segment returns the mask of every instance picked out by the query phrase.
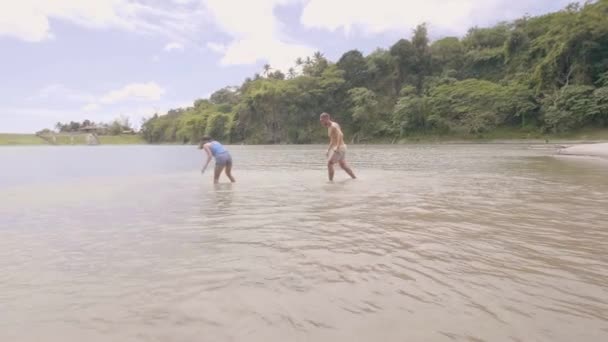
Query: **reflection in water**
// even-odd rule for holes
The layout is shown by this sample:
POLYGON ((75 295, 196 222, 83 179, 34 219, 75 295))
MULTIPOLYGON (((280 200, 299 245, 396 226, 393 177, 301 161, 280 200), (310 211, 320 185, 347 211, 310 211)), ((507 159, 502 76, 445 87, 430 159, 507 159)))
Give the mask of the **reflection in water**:
MULTIPOLYGON (((121 165, 128 170, 112 170, 107 178, 80 174, 76 177, 40 175, 35 186, 19 183, 20 175, 9 175, 16 185, 0 193, 0 341, 150 341, 154 340, 197 341, 471 341, 604 341, 608 339, 608 190, 605 164, 552 156, 552 150, 534 150, 516 146, 405 146, 353 147, 349 156, 360 178, 352 181, 339 171, 333 184, 326 181, 322 147, 232 147, 239 164, 239 183, 211 185, 211 179, 200 176, 195 165, 174 169, 159 161, 191 158, 189 149, 161 147, 146 160, 136 160, 142 153, 140 149, 114 151, 139 166, 121 165)), ((108 158, 103 165, 115 165, 108 158)))

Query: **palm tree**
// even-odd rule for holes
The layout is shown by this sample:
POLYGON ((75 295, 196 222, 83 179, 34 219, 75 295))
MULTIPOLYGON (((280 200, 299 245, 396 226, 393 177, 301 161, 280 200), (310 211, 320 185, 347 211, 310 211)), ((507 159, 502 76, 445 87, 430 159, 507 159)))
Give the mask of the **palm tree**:
POLYGON ((280 80, 284 80, 285 78, 285 74, 280 71, 281 70, 277 70, 272 73, 270 73, 268 77, 273 79, 280 80))
POLYGON ((269 64, 265 64, 263 67, 264 71, 264 75, 267 76, 268 76, 269 73, 272 68, 271 67, 269 64))
POLYGON ((308 65, 312 64, 312 60, 311 60, 310 56, 307 56, 305 62, 306 65, 308 65))
POLYGON ((324 58, 323 54, 319 51, 318 51, 313 54, 313 56, 315 61, 318 62, 322 59, 324 59, 324 58))
POLYGON ((292 79, 296 77, 296 73, 294 68, 289 68, 288 71, 288 76, 291 80, 292 79))
POLYGON ((295 62, 296 64, 296 66, 302 66, 300 65, 304 64, 304 62, 302 58, 300 57, 298 57, 295 62))

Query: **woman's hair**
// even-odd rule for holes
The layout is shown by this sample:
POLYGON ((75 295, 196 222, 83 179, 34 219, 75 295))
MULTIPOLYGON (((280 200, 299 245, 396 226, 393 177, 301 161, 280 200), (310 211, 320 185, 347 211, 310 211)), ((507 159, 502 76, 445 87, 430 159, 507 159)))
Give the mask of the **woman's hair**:
POLYGON ((213 141, 212 137, 208 136, 203 136, 200 141, 199 148, 200 149, 202 149, 204 144, 208 142, 213 141))

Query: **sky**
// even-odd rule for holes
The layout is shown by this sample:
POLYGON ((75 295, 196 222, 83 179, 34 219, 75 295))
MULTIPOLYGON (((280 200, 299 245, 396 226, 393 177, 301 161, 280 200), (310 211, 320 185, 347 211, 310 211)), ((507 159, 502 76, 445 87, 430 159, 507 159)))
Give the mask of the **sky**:
POLYGON ((309 56, 318 50, 334 62, 349 49, 358 49, 367 54, 379 47, 387 48, 401 38, 409 38, 414 27, 423 22, 427 23, 431 40, 447 36, 463 36, 471 26, 489 26, 501 21, 556 11, 566 6, 572 0, 376 0, 372 1, 342 0, 0 0, 0 132, 29 133, 45 128, 53 128, 58 121, 64 122, 89 120, 108 122, 125 115, 137 128, 143 118, 175 108, 190 106, 196 99, 205 98, 222 87, 242 84, 243 79, 261 71, 264 63, 285 71, 293 66, 296 58, 309 56))

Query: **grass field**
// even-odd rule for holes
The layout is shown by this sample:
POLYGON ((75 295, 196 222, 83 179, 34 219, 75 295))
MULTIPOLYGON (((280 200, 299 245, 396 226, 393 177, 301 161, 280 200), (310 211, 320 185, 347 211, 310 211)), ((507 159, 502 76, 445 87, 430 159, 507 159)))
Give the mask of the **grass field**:
MULTIPOLYGON (((0 133, 0 145, 50 145, 52 144, 39 137, 34 134, 22 134, 0 133)), ((100 143, 103 145, 145 144, 145 141, 138 135, 120 135, 118 136, 99 136, 100 143)), ((77 134, 75 135, 57 135, 53 145, 87 145, 86 134, 77 134)))
POLYGON ((132 144, 147 144, 140 135, 120 135, 118 136, 99 136, 100 144, 104 145, 105 144, 121 145, 132 144))
POLYGON ((33 134, 8 134, 0 133, 0 145, 42 145, 47 143, 42 139, 33 134))

